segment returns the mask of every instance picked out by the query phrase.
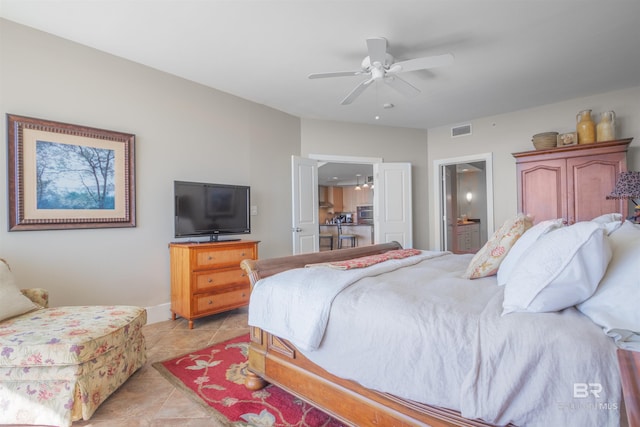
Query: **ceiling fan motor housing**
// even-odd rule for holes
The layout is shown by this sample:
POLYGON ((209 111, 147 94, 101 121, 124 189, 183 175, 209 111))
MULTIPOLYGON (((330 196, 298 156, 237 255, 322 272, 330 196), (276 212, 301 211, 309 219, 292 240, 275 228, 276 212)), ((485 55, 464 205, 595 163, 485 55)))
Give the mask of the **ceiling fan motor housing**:
MULTIPOLYGON (((369 72, 374 68, 375 68, 373 64, 371 64, 370 56, 366 56, 363 60, 361 64, 362 69, 367 72, 369 72)), ((380 65, 385 69, 389 69, 389 67, 393 64, 394 60, 393 56, 388 53, 385 55, 385 59, 384 64, 380 65)))

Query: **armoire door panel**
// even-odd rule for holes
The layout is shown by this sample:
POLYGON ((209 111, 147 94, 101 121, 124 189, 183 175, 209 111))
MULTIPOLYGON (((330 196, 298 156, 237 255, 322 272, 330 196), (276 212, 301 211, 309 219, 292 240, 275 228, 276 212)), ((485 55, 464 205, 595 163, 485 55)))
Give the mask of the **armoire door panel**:
POLYGON ((568 224, 589 220, 604 214, 613 213, 621 213, 627 215, 627 200, 607 200, 606 196, 612 192, 620 172, 626 171, 626 159, 628 147, 633 138, 612 141, 515 153, 518 184, 518 206, 521 212, 528 213, 534 216, 534 224, 549 219, 564 218, 568 224))
POLYGON ((607 200, 606 195, 610 194, 615 185, 618 176, 621 171, 626 170, 625 156, 621 153, 599 155, 579 158, 567 159, 568 183, 568 199, 574 203, 569 203, 569 217, 571 223, 588 220, 607 213, 622 212, 622 202, 618 200, 607 200))
POLYGON ((537 164, 537 163, 526 165, 521 168, 519 177, 520 179, 521 200, 520 211, 533 217, 534 223, 551 218, 566 218, 567 213, 566 176, 566 162, 563 160, 553 160, 543 164, 537 164))

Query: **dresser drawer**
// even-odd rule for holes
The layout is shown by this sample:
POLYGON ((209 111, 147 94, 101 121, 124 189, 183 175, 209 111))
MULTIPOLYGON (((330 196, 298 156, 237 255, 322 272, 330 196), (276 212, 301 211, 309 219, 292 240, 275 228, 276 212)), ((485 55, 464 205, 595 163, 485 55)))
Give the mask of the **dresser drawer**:
POLYGON ((214 249, 208 248, 198 249, 194 251, 195 260, 194 267, 196 269, 208 268, 213 266, 217 267, 232 266, 239 266, 240 262, 245 259, 255 259, 255 247, 250 245, 246 246, 222 249, 214 249))
POLYGON ((205 314, 211 312, 218 312, 246 305, 248 305, 250 293, 248 288, 238 288, 222 293, 201 294, 195 297, 195 315, 205 314))
POLYGON ((231 267, 229 268, 199 272, 194 273, 194 278, 192 282, 194 286, 193 292, 201 292, 211 290, 214 288, 237 284, 242 284, 249 285, 249 279, 245 272, 239 268, 231 267))

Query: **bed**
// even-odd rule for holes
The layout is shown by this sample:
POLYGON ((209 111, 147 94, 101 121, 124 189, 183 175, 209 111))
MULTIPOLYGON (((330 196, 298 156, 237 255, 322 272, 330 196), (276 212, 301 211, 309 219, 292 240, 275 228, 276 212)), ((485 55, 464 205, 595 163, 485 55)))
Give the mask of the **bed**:
POLYGON ((477 255, 455 255, 447 252, 415 251, 400 258, 388 256, 404 251, 396 242, 340 250, 242 262, 251 280, 249 372, 246 387, 258 390, 268 383, 276 384, 351 426, 388 426, 585 425, 616 426, 626 423, 616 351, 620 347, 639 351, 637 307, 637 284, 621 301, 613 316, 610 309, 612 298, 620 298, 619 283, 625 282, 624 274, 639 275, 636 261, 640 228, 611 216, 565 228, 560 221, 546 221, 514 233, 514 222, 524 222, 521 216, 500 229, 477 255), (523 260, 522 256, 559 258, 536 268, 523 260), (531 300, 531 287, 544 280, 538 269, 554 276, 531 300), (567 279, 577 274, 579 283, 567 293, 567 279), (486 261, 499 252, 502 247, 499 263, 486 261), (562 265, 561 273, 550 271, 552 265, 562 265), (317 288, 332 288, 328 296, 317 288), (580 249, 566 249, 570 243, 580 249))

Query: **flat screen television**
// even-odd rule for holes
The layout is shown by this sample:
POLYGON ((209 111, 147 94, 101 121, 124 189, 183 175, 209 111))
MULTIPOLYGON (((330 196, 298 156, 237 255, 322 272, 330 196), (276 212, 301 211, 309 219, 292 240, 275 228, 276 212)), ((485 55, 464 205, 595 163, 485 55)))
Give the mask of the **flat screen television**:
POLYGON ((248 186, 178 181, 174 181, 174 229, 176 238, 209 237, 209 241, 219 241, 219 236, 247 234, 251 233, 250 220, 250 187, 248 186))

